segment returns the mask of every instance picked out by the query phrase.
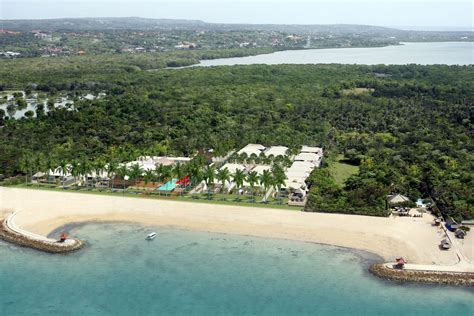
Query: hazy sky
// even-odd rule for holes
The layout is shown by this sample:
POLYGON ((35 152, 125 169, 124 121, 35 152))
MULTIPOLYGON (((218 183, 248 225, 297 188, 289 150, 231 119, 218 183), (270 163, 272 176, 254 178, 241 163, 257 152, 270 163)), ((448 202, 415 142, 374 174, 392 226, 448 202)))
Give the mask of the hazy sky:
POLYGON ((166 18, 197 19, 209 22, 236 23, 324 24, 338 23, 353 24, 364 24, 388 26, 413 26, 417 28, 445 26, 461 29, 473 29, 473 1, 459 0, 398 0, 370 0, 360 1, 336 0, 330 1, 324 0, 214 0, 68 0, 0 0, 0 19, 30 19, 72 17, 115 17, 134 16, 154 18, 166 18))

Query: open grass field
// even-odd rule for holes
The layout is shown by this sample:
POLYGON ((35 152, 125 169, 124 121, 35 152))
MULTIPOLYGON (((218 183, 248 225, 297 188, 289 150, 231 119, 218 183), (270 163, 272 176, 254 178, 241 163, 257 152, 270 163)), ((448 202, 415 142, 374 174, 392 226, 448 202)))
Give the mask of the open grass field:
POLYGON ((344 156, 342 155, 338 155, 335 162, 331 164, 329 168, 338 185, 342 186, 344 185, 344 181, 352 175, 357 173, 359 169, 359 167, 344 162, 344 156))

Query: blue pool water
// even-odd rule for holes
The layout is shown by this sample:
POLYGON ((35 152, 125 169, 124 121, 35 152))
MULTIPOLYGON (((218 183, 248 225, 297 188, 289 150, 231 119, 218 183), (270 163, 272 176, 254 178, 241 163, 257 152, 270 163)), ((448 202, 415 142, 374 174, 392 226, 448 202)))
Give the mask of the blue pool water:
POLYGON ((334 247, 290 241, 177 230, 168 228, 150 228, 121 224, 90 224, 72 229, 73 234, 87 240, 88 247, 78 252, 66 255, 50 255, 0 242, 0 315, 305 315, 474 315, 474 294, 471 289, 450 287, 392 283, 375 278, 367 272, 369 262, 377 259, 369 255, 334 247), (154 241, 145 241, 145 236, 153 230, 160 234, 154 241))
POLYGON ((179 180, 174 178, 173 179, 167 182, 158 188, 158 190, 163 191, 171 191, 177 186, 176 182, 179 180))

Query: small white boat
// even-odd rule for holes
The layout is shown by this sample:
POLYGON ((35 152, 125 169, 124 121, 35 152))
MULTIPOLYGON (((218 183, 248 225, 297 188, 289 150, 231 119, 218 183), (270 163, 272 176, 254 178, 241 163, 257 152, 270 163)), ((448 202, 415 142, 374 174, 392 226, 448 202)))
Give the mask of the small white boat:
POLYGON ((146 238, 148 240, 153 240, 157 235, 157 233, 155 232, 151 232, 153 233, 148 234, 146 238))

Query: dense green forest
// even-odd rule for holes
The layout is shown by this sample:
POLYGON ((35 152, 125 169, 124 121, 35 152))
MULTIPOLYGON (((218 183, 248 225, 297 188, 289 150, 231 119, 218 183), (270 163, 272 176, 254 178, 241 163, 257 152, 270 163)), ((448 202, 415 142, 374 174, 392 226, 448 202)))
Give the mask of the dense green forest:
POLYGON ((344 154, 349 162, 360 166, 359 173, 348 178, 343 185, 338 185, 325 168, 315 171, 309 179, 313 184, 306 210, 378 215, 385 215, 385 195, 394 192, 405 194, 412 198, 431 197, 443 212, 459 218, 474 218, 473 130, 474 70, 472 66, 416 66, 285 65, 271 66, 260 65, 144 71, 139 67, 133 71, 119 66, 90 67, 89 59, 74 60, 73 75, 52 62, 18 60, 0 62, 0 86, 4 88, 29 89, 33 86, 53 95, 60 91, 74 95, 86 91, 105 92, 107 97, 95 100, 78 100, 72 109, 59 108, 35 117, 16 120, 0 118, 0 173, 6 177, 21 173, 20 159, 26 153, 50 159, 105 158, 127 152, 158 154, 193 154, 196 150, 212 148, 219 154, 251 142, 269 145, 286 145, 294 149, 303 144, 324 146, 328 154, 327 165, 337 153, 344 154))

